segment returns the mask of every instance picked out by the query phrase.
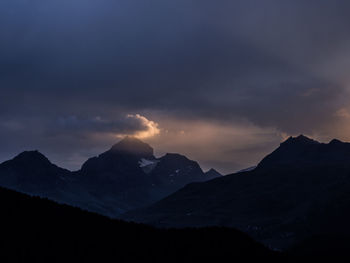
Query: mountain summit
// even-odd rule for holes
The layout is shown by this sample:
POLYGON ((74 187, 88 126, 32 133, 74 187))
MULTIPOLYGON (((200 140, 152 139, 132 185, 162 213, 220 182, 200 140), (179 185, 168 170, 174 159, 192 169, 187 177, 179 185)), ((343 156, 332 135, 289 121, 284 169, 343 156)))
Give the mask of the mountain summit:
POLYGON ((296 137, 290 137, 285 141, 280 145, 304 145, 315 144, 319 144, 319 142, 310 138, 307 137, 301 134, 302 135, 300 135, 296 137))
POLYGON ((152 147, 138 139, 134 137, 128 136, 113 146, 111 149, 112 152, 118 152, 127 154, 140 156, 145 157, 153 157, 153 153, 154 151, 152 147))
POLYGON ((65 178, 71 174, 69 171, 58 167, 50 162, 44 155, 37 151, 25 151, 12 159, 0 164, 0 185, 12 189, 29 193, 34 190, 39 194, 49 191, 57 192, 57 188, 61 187, 65 178))
POLYGON ((291 166, 296 167, 301 165, 315 166, 313 165, 319 166, 325 164, 345 164, 350 163, 350 144, 334 139, 329 143, 321 143, 302 135, 295 137, 291 137, 284 142, 273 152, 267 156, 259 163, 258 168, 263 169, 274 167, 291 166))
POLYGON ((219 177, 224 176, 216 170, 212 168, 205 173, 207 176, 210 176, 214 178, 217 177, 219 177))
POLYGON ((21 153, 15 157, 12 161, 13 165, 21 165, 27 168, 29 168, 29 166, 39 166, 43 167, 52 165, 48 158, 46 157, 38 151, 36 150, 34 151, 26 151, 21 153))

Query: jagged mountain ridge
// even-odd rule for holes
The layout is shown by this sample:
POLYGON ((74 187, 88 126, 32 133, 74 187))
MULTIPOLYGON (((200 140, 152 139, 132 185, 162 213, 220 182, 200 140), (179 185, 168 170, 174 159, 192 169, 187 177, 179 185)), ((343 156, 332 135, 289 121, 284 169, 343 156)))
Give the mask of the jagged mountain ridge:
POLYGON ((205 175, 197 163, 177 154, 168 154, 158 159, 153 154, 153 148, 136 138, 126 137, 107 151, 96 157, 91 158, 83 164, 81 170, 73 172, 60 168, 53 164, 42 154, 37 151, 21 153, 13 159, 0 164, 0 185, 15 190, 52 199, 58 202, 69 204, 112 217, 116 217, 125 211, 147 205, 164 197, 191 182, 208 180, 214 178, 213 175, 205 175))
POLYGON ((216 225, 234 227, 246 232, 263 242, 273 247, 286 248, 298 241, 313 235, 322 234, 346 233, 350 235, 350 228, 347 223, 350 218, 350 168, 350 144, 334 140, 327 144, 314 141, 304 136, 300 136, 295 138, 291 137, 272 153, 264 158, 254 170, 233 174, 202 183, 193 183, 147 208, 128 213, 123 217, 128 220, 150 224, 162 227, 180 227, 216 225))

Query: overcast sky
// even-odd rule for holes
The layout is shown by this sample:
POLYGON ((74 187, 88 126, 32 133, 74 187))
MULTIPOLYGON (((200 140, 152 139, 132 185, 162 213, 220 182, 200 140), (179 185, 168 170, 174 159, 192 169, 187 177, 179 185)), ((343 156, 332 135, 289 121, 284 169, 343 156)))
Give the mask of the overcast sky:
POLYGON ((254 165, 288 136, 303 133, 325 142, 335 137, 344 140, 350 140, 349 70, 350 66, 350 2, 345 0, 210 0, 1 0, 0 5, 0 161, 7 160, 23 150, 38 149, 58 165, 71 169, 78 169, 84 160, 107 149, 125 135, 136 135, 152 145, 159 156, 167 152, 179 152, 199 162, 203 169, 214 167, 225 174, 254 165))

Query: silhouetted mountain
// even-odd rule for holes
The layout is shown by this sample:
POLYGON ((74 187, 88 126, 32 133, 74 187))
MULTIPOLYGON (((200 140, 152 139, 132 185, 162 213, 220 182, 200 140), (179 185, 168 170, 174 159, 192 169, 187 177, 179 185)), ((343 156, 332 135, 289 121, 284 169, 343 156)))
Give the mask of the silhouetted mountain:
POLYGON ((53 165, 45 156, 38 152, 24 152, 13 159, 0 165, 0 185, 30 194, 49 198, 59 202, 76 206, 112 217, 116 217, 126 211, 148 205, 168 195, 189 183, 203 181, 214 178, 214 175, 205 175, 197 163, 177 154, 169 154, 157 159, 153 154, 153 149, 147 144, 133 137, 126 137, 115 145, 109 150, 96 157, 91 158, 83 164, 82 169, 76 172, 71 172, 53 165))
POLYGON ((251 262, 255 261, 280 262, 281 255, 269 250, 246 235, 234 229, 215 228, 176 230, 159 230, 147 226, 128 223, 115 220, 65 205, 59 205, 51 201, 29 196, 0 188, 0 201, 1 213, 0 222, 1 228, 0 251, 0 261, 13 263, 20 262, 72 262, 76 263, 83 262, 200 262, 207 260, 215 262, 251 262))
POLYGON ((208 176, 214 178, 223 176, 223 175, 219 173, 219 172, 212 168, 210 170, 205 173, 207 177, 208 176))
POLYGON ((143 184, 147 179, 139 163, 143 159, 155 160, 153 153, 153 149, 148 145, 135 138, 126 137, 125 139, 121 141, 106 152, 96 157, 91 158, 83 164, 81 171, 79 173, 94 180, 102 181, 106 180, 109 184, 111 182, 119 184, 112 187, 124 188, 124 184, 143 184))
POLYGON ((145 206, 162 198, 179 189, 189 183, 204 181, 215 177, 210 175, 205 175, 198 164, 179 154, 168 154, 158 159, 154 157, 153 150, 150 146, 135 138, 127 137, 115 145, 108 151, 96 157, 89 159, 78 173, 82 179, 82 184, 92 193, 100 199, 109 201, 114 203, 107 206, 112 206, 120 208, 125 211, 134 208, 145 206))
POLYGON ((346 165, 350 160, 350 143, 344 143, 338 140, 333 140, 328 144, 320 143, 314 140, 308 138, 302 135, 295 138, 291 137, 281 144, 279 148, 269 155, 267 156, 259 163, 258 168, 263 169, 275 168, 285 166, 304 166, 335 165, 346 165))
POLYGON ((136 138, 128 136, 125 137, 125 138, 116 144, 111 148, 111 151, 116 153, 117 152, 125 154, 129 154, 134 156, 138 156, 140 158, 154 158, 153 153, 154 155, 153 148, 151 147, 147 144, 136 138))
POLYGON ((291 138, 281 144, 279 148, 262 160, 254 170, 230 175, 215 179, 207 182, 190 184, 180 190, 149 207, 126 214, 125 219, 166 227, 209 226, 213 225, 234 227, 246 232, 257 239, 273 247, 284 248, 289 246, 299 240, 316 235, 339 234, 350 235, 350 168, 350 144, 334 140, 328 144, 320 143, 303 136, 291 138))
POLYGON ((82 168, 79 172, 94 188, 96 184, 102 184, 104 187, 100 190, 107 193, 110 187, 112 191, 122 191, 128 188, 152 183, 148 179, 139 163, 143 159, 155 160, 152 148, 139 140, 128 137, 115 145, 108 151, 96 157, 91 158, 83 164, 82 168))
POLYGON ((82 182, 82 177, 77 174, 58 167, 50 162, 45 156, 37 151, 28 151, 20 154, 13 159, 0 164, 0 185, 7 188, 33 195, 52 199, 58 202, 69 204, 100 213, 111 215, 117 212, 126 211, 112 207, 108 207, 108 203, 104 204, 104 201, 98 199, 86 189, 86 187, 82 182))
POLYGON ((50 162, 46 157, 37 151, 30 151, 26 152, 23 152, 13 159, 5 162, 0 165, 0 185, 26 192, 37 191, 41 195, 45 195, 48 191, 52 191, 60 187, 64 184, 66 178, 70 175, 69 171, 58 167, 50 162))

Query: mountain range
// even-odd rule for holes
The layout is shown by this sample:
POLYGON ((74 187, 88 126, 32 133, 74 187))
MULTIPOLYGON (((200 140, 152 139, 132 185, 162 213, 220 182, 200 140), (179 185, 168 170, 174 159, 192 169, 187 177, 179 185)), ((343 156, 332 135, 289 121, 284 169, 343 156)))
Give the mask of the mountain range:
POLYGON ((37 151, 29 151, 21 153, 13 159, 0 164, 0 186, 37 196, 49 198, 58 202, 73 205, 91 211, 112 217, 117 217, 126 211, 148 205, 168 195, 189 183, 212 179, 221 175, 214 170, 204 173, 198 163, 178 154, 167 154, 159 159, 154 156, 153 149, 147 144, 133 137, 126 137, 116 144, 109 150, 96 157, 91 158, 84 163, 79 171, 71 172, 52 164, 44 155, 37 151))
POLYGON ((146 208, 126 213, 123 218, 127 220, 146 223, 160 227, 174 227, 178 228, 189 227, 223 226, 237 228, 245 232, 269 246, 280 249, 286 249, 303 240, 321 235, 333 235, 350 236, 350 162, 350 144, 333 139, 330 143, 321 143, 301 135, 297 137, 291 137, 280 145, 276 150, 264 158, 254 169, 229 175, 206 182, 188 184, 184 188, 146 208))
POLYGON ((315 250, 320 255, 329 242, 343 248, 350 239, 350 227, 348 223, 350 219, 350 144, 336 140, 326 143, 321 143, 301 135, 297 137, 291 137, 263 159, 258 165, 224 177, 213 169, 204 173, 198 164, 179 154, 167 154, 160 158, 156 158, 151 147, 138 139, 127 137, 105 152, 86 161, 79 171, 72 172, 54 165, 43 155, 37 151, 23 152, 13 159, 0 164, 0 186, 28 194, 46 198, 107 216, 163 228, 189 228, 225 227, 237 229, 248 234, 256 240, 272 248, 286 250, 293 248, 303 255, 315 250))

